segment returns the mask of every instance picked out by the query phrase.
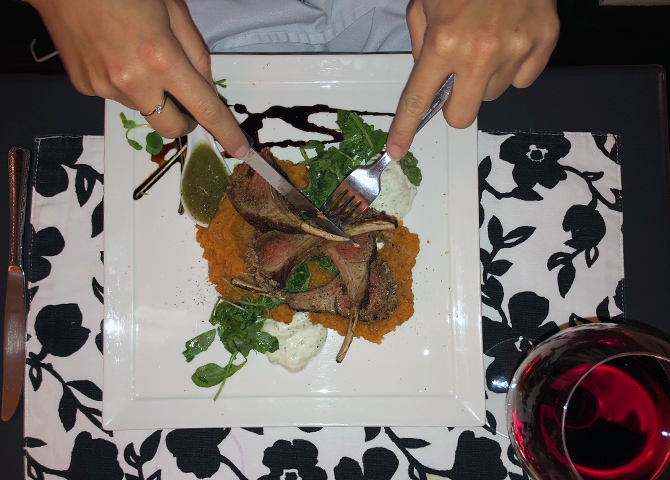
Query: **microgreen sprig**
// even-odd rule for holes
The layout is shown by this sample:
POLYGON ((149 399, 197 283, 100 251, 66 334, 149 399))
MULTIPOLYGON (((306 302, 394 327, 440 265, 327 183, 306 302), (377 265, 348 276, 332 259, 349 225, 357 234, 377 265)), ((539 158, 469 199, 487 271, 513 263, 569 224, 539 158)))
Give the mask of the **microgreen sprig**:
MULTIPOLYGON (((228 88, 225 84, 226 79, 221 79, 214 82, 214 84, 220 88, 228 88)), ((219 97, 223 103, 227 105, 229 103, 228 102, 225 96, 224 96, 219 92, 217 92, 219 97)))
POLYGON ((120 116, 123 126, 126 130, 125 137, 129 145, 136 150, 142 150, 141 144, 135 140, 130 138, 129 135, 132 130, 139 128, 148 128, 153 130, 147 134, 145 139, 146 143, 145 149, 149 154, 154 155, 159 154, 163 146, 163 139, 159 134, 155 132, 149 124, 139 124, 132 120, 127 119, 127 118, 123 112, 121 112, 120 116))

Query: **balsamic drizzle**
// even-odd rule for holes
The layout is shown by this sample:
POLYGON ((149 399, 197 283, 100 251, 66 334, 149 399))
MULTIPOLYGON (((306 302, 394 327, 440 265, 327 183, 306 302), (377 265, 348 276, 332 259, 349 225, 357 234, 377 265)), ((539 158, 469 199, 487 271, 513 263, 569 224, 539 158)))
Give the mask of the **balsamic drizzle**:
POLYGON ((183 168, 184 157, 183 152, 175 154, 170 160, 166 160, 165 157, 168 152, 174 148, 179 151, 184 143, 181 137, 167 144, 165 144, 159 153, 151 156, 151 161, 158 165, 157 169, 134 190, 132 199, 137 200, 141 199, 154 184, 171 168, 176 164, 179 164, 183 168))
MULTIPOLYGON (((275 105, 260 113, 249 112, 245 104, 235 104, 229 107, 239 114, 248 115, 240 124, 241 129, 253 140, 253 146, 258 150, 267 147, 298 147, 306 145, 307 141, 297 141, 289 139, 262 143, 259 139, 259 133, 266 119, 279 119, 299 130, 309 133, 318 133, 331 138, 319 141, 325 144, 342 142, 342 133, 338 130, 313 123, 309 119, 312 114, 321 113, 337 113, 339 109, 323 104, 304 106, 294 106, 288 107, 275 105)), ((137 187, 133 194, 133 199, 138 200, 175 164, 180 164, 183 169, 184 155, 177 155, 169 160, 165 160, 165 155, 173 148, 181 148, 182 140, 178 139, 162 147, 164 148, 158 155, 152 156, 152 161, 158 164, 158 168, 137 187)), ((393 116, 393 113, 383 112, 375 112, 350 110, 361 116, 393 116)))

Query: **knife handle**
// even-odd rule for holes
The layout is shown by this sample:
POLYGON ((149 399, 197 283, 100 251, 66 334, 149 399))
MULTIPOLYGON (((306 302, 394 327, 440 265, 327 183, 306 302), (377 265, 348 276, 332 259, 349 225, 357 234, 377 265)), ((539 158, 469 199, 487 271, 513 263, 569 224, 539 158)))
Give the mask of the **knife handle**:
POLYGON ((27 192, 30 162, 30 152, 27 148, 20 146, 15 146, 10 149, 8 157, 9 179, 10 232, 9 257, 9 266, 15 265, 22 266, 22 248, 24 229, 27 192))

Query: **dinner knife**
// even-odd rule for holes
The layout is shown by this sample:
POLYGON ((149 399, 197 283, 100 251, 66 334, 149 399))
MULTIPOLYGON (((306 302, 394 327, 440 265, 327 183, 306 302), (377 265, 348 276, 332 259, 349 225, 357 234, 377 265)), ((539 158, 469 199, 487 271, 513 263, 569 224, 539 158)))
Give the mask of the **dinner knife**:
POLYGON ((1 417, 3 421, 8 421, 13 415, 18 405, 21 395, 24 380, 26 329, 25 279, 22 264, 22 246, 24 227, 28 178, 30 161, 30 151, 23 147, 12 147, 9 152, 8 164, 9 170, 10 218, 10 239, 9 262, 5 303, 2 406, 1 417))
POLYGON ((259 174, 271 185, 290 203, 299 211, 305 214, 307 218, 316 224, 323 230, 333 235, 346 238, 349 243, 353 243, 349 237, 338 227, 332 222, 308 199, 279 172, 269 163, 254 149, 250 148, 247 154, 242 160, 255 170, 259 174))

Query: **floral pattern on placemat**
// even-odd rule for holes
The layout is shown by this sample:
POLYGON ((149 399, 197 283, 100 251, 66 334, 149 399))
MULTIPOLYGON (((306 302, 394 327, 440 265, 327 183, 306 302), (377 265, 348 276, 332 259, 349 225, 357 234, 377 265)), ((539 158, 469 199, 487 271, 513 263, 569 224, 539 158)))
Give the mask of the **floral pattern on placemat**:
POLYGON ((31 222, 29 338, 26 363, 25 442, 26 479, 150 480, 184 478, 288 480, 429 479, 527 479, 505 438, 504 393, 515 366, 529 347, 565 326, 594 321, 619 321, 623 316, 624 289, 619 138, 608 134, 575 133, 479 132, 479 178, 483 324, 487 395, 487 425, 477 428, 340 427, 326 428, 227 428, 105 432, 101 424, 102 375, 103 229, 103 139, 99 137, 50 137, 38 139, 31 222))

